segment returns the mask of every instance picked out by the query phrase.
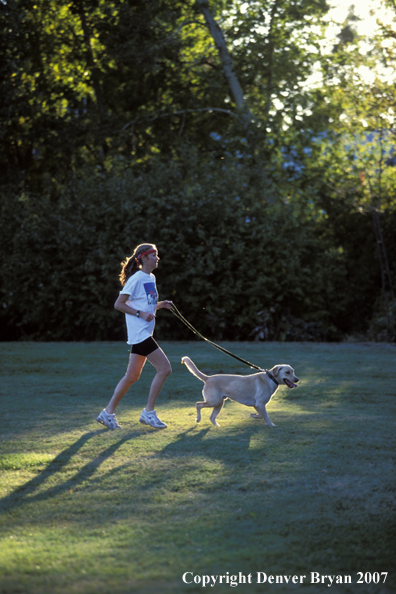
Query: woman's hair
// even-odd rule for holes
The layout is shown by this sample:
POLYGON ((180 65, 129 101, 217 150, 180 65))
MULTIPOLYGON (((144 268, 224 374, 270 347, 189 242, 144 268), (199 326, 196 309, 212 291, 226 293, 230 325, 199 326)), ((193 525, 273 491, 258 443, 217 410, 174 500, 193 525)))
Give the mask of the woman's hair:
POLYGON ((128 258, 121 264, 122 268, 119 278, 123 287, 125 285, 128 279, 140 269, 140 261, 138 260, 138 256, 148 250, 152 248, 157 249, 154 244, 141 244, 136 247, 132 255, 128 258))

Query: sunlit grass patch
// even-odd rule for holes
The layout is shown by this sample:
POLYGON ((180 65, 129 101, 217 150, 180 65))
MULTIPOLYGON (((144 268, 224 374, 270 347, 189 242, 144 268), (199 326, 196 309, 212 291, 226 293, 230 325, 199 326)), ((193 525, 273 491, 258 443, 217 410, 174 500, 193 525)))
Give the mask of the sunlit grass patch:
POLYGON ((32 453, 27 453, 9 454, 0 456, 0 471, 29 469, 38 467, 42 468, 52 460, 53 456, 47 454, 31 452, 32 453))

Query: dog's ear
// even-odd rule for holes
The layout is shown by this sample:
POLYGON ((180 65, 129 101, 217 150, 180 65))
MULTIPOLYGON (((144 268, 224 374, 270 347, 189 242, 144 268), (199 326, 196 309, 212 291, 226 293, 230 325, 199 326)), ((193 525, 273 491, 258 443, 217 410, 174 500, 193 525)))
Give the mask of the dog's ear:
POLYGON ((275 377, 278 376, 283 367, 281 366, 276 366, 274 369, 274 375, 275 377))

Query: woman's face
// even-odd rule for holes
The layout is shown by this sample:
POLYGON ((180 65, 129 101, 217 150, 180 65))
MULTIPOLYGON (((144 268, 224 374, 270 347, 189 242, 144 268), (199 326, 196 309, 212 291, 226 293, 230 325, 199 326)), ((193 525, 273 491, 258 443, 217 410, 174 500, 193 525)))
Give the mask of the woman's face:
POLYGON ((157 267, 160 258, 158 256, 158 252, 156 249, 156 251, 146 256, 145 255, 145 259, 143 265, 145 267, 151 271, 157 267))

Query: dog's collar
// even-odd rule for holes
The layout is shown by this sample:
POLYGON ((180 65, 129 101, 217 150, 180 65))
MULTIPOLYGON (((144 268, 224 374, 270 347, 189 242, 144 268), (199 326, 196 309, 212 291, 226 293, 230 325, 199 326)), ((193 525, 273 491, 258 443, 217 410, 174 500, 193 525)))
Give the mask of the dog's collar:
POLYGON ((267 370, 265 370, 265 372, 270 379, 278 386, 279 386, 279 383, 271 373, 267 370))

